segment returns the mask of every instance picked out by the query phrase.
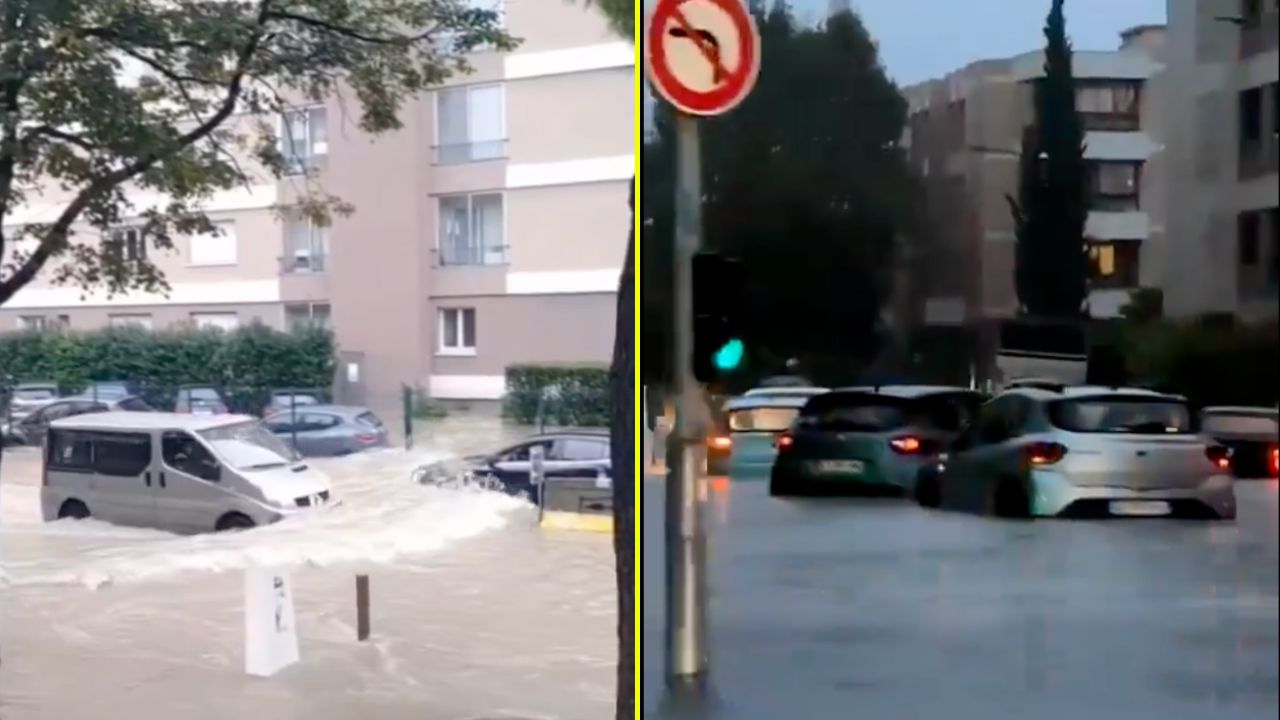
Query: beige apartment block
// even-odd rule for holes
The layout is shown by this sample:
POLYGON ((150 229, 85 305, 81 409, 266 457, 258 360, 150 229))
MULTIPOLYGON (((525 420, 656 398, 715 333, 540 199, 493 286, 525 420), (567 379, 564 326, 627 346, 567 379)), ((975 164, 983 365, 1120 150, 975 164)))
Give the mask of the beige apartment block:
MULTIPOLYGON (((213 198, 206 210, 224 232, 210 237, 180 238, 173 253, 156 258, 173 288, 168 296, 81 297, 77 289, 52 287, 42 277, 0 309, 0 330, 59 324, 82 329, 130 322, 158 328, 182 322, 230 327, 255 321, 282 328, 315 321, 333 327, 343 360, 339 375, 343 399, 393 410, 402 382, 446 400, 496 400, 504 394, 504 369, 516 363, 605 363, 611 354, 616 290, 629 224, 627 196, 634 165, 633 48, 610 33, 599 11, 558 0, 506 0, 503 4, 505 26, 524 43, 511 53, 479 53, 471 59, 474 71, 404 106, 402 130, 374 139, 358 130, 356 110, 340 97, 272 121, 289 128, 287 153, 302 167, 313 168, 323 188, 355 206, 355 213, 324 230, 289 218, 287 210, 300 194, 301 177, 267 181, 213 198)), ((33 221, 57 204, 48 197, 3 219, 6 227, 33 221)), ((131 195, 140 207, 161 200, 131 195)), ((126 221, 121 238, 133 248, 126 221)))
POLYGON ((1278 0, 1169 0, 1166 72, 1166 111, 1170 133, 1167 152, 1168 239, 1162 261, 1166 311, 1177 316, 1226 311, 1250 319, 1275 317, 1280 306, 1280 174, 1280 41, 1278 0))
MULTIPOLYGON (((905 139, 913 165, 924 179, 928 232, 912 261, 909 284, 894 311, 928 325, 978 330, 989 346, 993 324, 1017 312, 1014 278, 1015 229, 1007 196, 1017 196, 1019 160, 1023 134, 1034 122, 1033 83, 1043 75, 1043 52, 1031 52, 1013 58, 979 61, 946 77, 906 88, 910 117, 905 139)), ((1118 50, 1074 53, 1078 109, 1084 121, 1092 200, 1086 230, 1093 264, 1089 308, 1094 317, 1116 317, 1134 288, 1160 283, 1159 272, 1150 259, 1165 237, 1160 187, 1165 170, 1161 153, 1164 137, 1156 76, 1162 71, 1164 28, 1144 26, 1125 31, 1118 50)))

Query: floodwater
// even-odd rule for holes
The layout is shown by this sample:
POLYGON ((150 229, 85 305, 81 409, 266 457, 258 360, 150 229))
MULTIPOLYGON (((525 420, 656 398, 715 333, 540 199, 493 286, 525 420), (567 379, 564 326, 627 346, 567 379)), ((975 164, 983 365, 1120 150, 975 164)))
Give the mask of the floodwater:
POLYGON ((0 716, 8 720, 103 718, 201 718, 254 717, 288 720, 534 718, 597 720, 611 713, 616 649, 612 540, 606 535, 558 533, 538 529, 533 507, 496 493, 421 487, 408 480, 413 467, 436 458, 489 448, 526 432, 491 421, 447 420, 418 439, 417 449, 311 462, 328 473, 343 504, 331 511, 237 534, 186 537, 88 522, 40 523, 38 500, 39 456, 28 449, 6 452, 0 489, 0 543, 5 584, 0 602, 0 716), (250 678, 243 673, 243 569, 258 565, 291 567, 302 661, 269 679, 250 678), (355 641, 354 576, 370 574, 372 636, 364 643, 355 641))

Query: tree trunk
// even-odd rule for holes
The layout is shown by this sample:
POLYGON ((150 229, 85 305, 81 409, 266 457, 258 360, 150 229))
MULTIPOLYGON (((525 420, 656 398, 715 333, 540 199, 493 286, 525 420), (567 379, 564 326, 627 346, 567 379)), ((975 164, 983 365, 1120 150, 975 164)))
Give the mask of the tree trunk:
POLYGON ((616 560, 618 653, 615 720, 632 720, 635 716, 635 503, 635 485, 632 473, 635 466, 635 341, 634 206, 635 184, 633 177, 630 204, 633 219, 618 291, 614 349, 610 377, 611 413, 611 461, 613 470, 614 542, 616 560))

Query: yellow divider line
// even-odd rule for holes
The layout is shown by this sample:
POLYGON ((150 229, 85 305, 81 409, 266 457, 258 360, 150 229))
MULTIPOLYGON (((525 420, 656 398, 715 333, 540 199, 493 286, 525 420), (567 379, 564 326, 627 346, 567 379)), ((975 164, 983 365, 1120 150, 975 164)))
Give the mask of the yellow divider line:
POLYGON ((614 525, 612 514, 588 514, 559 511, 546 511, 543 516, 540 526, 547 529, 605 533, 612 533, 614 525))

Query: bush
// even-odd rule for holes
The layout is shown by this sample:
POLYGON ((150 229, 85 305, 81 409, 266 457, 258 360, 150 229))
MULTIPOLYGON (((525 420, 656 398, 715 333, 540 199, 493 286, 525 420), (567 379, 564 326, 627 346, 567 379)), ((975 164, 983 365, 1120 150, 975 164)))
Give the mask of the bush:
POLYGON ((215 329, 181 329, 152 332, 137 328, 116 328, 87 332, 27 332, 0 334, 0 378, 15 382, 49 381, 58 383, 64 393, 77 393, 92 381, 131 381, 139 386, 145 399, 160 409, 171 407, 178 387, 185 384, 208 384, 221 388, 233 411, 262 410, 271 388, 330 388, 335 368, 334 345, 330 332, 314 329, 285 334, 258 324, 227 332, 215 329))
POLYGON ((1135 378, 1155 388, 1184 395, 1196 406, 1221 405, 1273 405, 1280 395, 1275 370, 1279 358, 1277 328, 1274 323, 1255 325, 1231 324, 1203 320, 1165 321, 1128 325, 1122 331, 1122 346, 1129 361, 1129 370, 1135 378))
POLYGON ((523 365, 508 367, 506 371, 506 393, 503 412, 508 418, 523 424, 536 424, 539 419, 539 407, 545 390, 556 388, 559 394, 549 394, 542 407, 544 423, 548 425, 590 427, 607 426, 609 419, 609 386, 607 369, 595 366, 544 366, 523 365))

